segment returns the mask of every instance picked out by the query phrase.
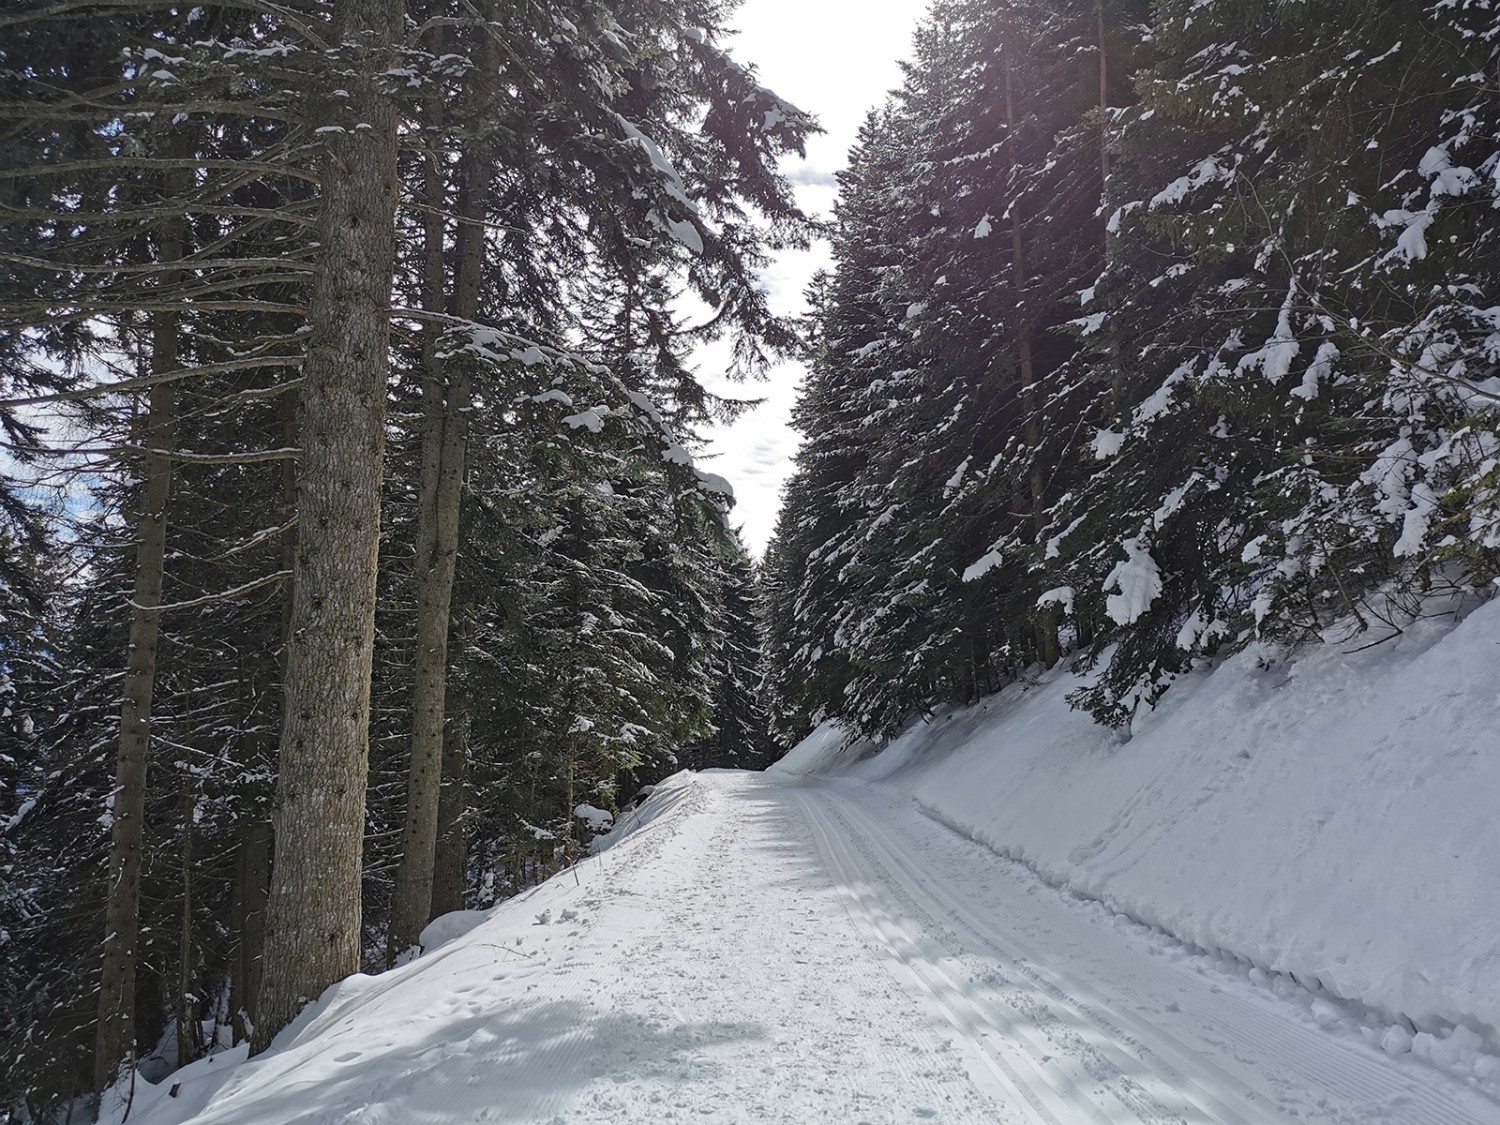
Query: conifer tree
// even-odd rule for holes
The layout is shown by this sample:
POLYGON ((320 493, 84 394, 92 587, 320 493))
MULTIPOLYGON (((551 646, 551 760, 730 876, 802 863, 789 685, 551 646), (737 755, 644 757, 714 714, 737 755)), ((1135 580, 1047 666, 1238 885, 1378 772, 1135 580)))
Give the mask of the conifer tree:
POLYGON ((380 80, 404 31, 405 5, 398 0, 364 3, 342 0, 333 7, 331 30, 348 70, 328 76, 324 105, 331 109, 322 168, 318 237, 321 253, 313 280, 299 419, 298 537, 274 819, 276 848, 266 921, 265 969, 251 1046, 262 1051, 308 999, 359 968, 361 955, 360 888, 375 587, 389 355, 389 306, 395 250, 397 107, 380 80), (348 106, 327 86, 348 91, 348 106))
POLYGON ((1494 572, 1493 296, 1494 109, 1478 77, 1493 71, 1497 34, 1487 5, 1414 6, 1362 0, 1270 5, 1122 0, 940 0, 932 6, 887 119, 901 133, 882 193, 858 179, 872 150, 862 136, 841 203, 834 276, 820 292, 818 350, 796 420, 808 436, 769 558, 768 597, 776 726, 792 735, 831 715, 858 733, 889 733, 942 699, 966 700, 1070 646, 1108 664, 1074 702, 1122 730, 1191 666, 1261 637, 1297 643, 1326 638, 1330 627, 1399 629, 1435 586, 1478 590, 1494 572), (854 232, 879 231, 890 258, 867 256, 854 232), (855 350, 841 353, 837 326, 860 317, 855 350), (829 488, 814 473, 834 466, 829 488))

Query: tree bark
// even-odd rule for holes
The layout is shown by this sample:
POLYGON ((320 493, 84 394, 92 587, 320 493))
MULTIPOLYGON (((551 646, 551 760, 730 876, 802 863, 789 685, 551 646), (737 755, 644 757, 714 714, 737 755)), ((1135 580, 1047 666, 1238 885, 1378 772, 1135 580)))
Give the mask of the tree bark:
POLYGON ((463 909, 466 883, 467 842, 464 818, 467 808, 468 755, 470 716, 466 710, 450 716, 449 728, 445 735, 442 784, 438 812, 438 834, 431 911, 432 918, 463 909))
MULTIPOLYGON (((266 907, 269 895, 272 845, 272 823, 261 816, 253 793, 242 798, 252 807, 251 817, 241 824, 238 850, 235 918, 238 949, 232 974, 231 1014, 235 1044, 249 1040, 252 1035, 263 977, 266 907)), ((281 464, 280 521, 291 524, 281 537, 280 569, 290 574, 296 567, 297 529, 291 518, 297 509, 297 463, 288 461, 281 464)), ((286 664, 291 628, 293 584, 288 580, 282 592, 276 682, 284 697, 286 680, 286 664)), ((281 444, 287 448, 298 448, 297 394, 291 391, 279 397, 278 414, 281 425, 281 444)), ((266 762, 274 762, 277 747, 274 738, 266 750, 266 762)))
MULTIPOLYGON (((171 479, 170 450, 174 440, 176 391, 173 383, 158 383, 150 389, 145 423, 144 488, 137 528, 137 548, 112 815, 108 889, 96 1035, 95 1096, 113 1083, 122 1066, 134 1064, 136 976, 145 802, 153 694, 156 675, 161 600, 171 479)), ((179 318, 175 312, 160 312, 152 318, 151 366, 154 373, 179 369, 179 318)), ((182 259, 184 227, 181 217, 168 218, 158 253, 164 263, 182 259)), ((176 282, 175 272, 161 275, 164 287, 176 282)))
MULTIPOLYGON (((1038 406, 1036 399, 1036 381, 1031 335, 1026 307, 1027 269, 1022 221, 1018 200, 1010 201, 1012 248, 1012 284, 1017 309, 1020 313, 1019 367, 1021 379, 1024 439, 1033 453, 1029 482, 1033 523, 1038 537, 1045 528, 1045 515, 1042 504, 1044 488, 1041 466, 1035 455, 1040 442, 1038 406)), ((1017 150, 1019 139, 1009 51, 1004 56, 1005 94, 1005 110, 1010 153, 1011 189, 1015 190, 1018 184, 1019 156, 1017 150)))
MULTIPOLYGON (((433 888, 443 774, 446 682, 451 603, 458 544, 472 386, 466 362, 450 365, 440 359, 437 346, 428 346, 426 359, 422 472, 417 537, 418 598, 417 641, 414 665, 413 723, 406 814, 403 824, 401 855, 394 888, 388 955, 391 960, 419 944, 420 933, 433 915, 433 888)), ((472 321, 478 315, 485 256, 484 228, 479 222, 493 177, 493 165, 482 148, 465 155, 460 172, 459 224, 455 236, 456 277, 450 311, 456 317, 472 321)))
POLYGON ((265 909, 269 890, 271 835, 269 822, 252 820, 241 825, 237 859, 234 922, 239 944, 231 969, 231 1017, 236 1043, 250 1039, 254 1022, 254 1011, 262 979, 265 909))
POLYGON ((346 131, 326 134, 319 225, 320 256, 314 273, 308 344, 300 402, 301 463, 298 484, 298 533, 274 822, 275 854, 267 912, 264 974, 252 1038, 252 1053, 263 1051, 308 1000, 361 966, 361 882, 374 617, 389 356, 389 310, 394 258, 397 140, 397 108, 375 82, 405 30, 402 0, 335 0, 334 27, 338 41, 351 47, 356 75, 337 79, 351 87, 352 99, 327 99, 323 105, 348 105, 333 122, 346 131))
MULTIPOLYGON (((1097 27, 1099 54, 1099 108, 1101 124, 1100 147, 1100 168, 1101 172, 1100 203, 1102 211, 1107 202, 1112 172, 1112 164, 1109 148, 1109 64, 1105 0, 1097 0, 1097 27)), ((1119 359, 1120 347, 1117 333, 1111 328, 1108 338, 1106 370, 1117 405, 1123 392, 1123 375, 1119 359)), ((1106 223, 1103 241, 1103 263, 1106 270, 1114 259, 1116 238, 1106 223)))
POLYGON ((181 809, 183 820, 179 864, 182 893, 180 918, 178 974, 175 1001, 175 1014, 177 1022, 177 1067, 186 1066, 197 1057, 200 1046, 199 1038, 198 1009, 191 997, 193 979, 192 970, 193 931, 192 920, 192 869, 194 860, 193 839, 194 814, 197 802, 196 785, 191 773, 185 771, 182 778, 181 809))

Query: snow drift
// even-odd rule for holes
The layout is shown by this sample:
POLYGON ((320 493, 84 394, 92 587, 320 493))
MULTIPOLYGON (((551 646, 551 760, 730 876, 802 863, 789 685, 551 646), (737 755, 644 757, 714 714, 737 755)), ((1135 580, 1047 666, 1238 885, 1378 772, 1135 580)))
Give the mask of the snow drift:
POLYGON ((1065 696, 1085 681, 1062 666, 1032 684, 1016 684, 984 703, 919 723, 885 747, 847 743, 836 726, 827 723, 772 768, 795 773, 845 773, 902 787, 928 814, 1033 869, 1046 879, 1203 949, 1230 953, 1252 964, 1251 973, 1276 972, 1414 1025, 1420 1034, 1384 1046, 1429 1055, 1453 1038, 1420 1033, 1458 1025, 1460 1040, 1500 1042, 1500 665, 1500 602, 1491 602, 1454 624, 1455 615, 1421 622, 1384 644, 1354 652, 1371 637, 1290 655, 1260 647, 1177 683, 1154 713, 1139 715, 1128 745, 1068 707, 1065 696))

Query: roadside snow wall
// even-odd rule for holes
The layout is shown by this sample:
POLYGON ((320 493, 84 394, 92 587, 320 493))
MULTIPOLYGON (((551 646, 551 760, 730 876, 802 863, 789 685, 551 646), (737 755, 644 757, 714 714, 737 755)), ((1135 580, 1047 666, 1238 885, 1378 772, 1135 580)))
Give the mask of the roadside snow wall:
POLYGON ((901 787, 932 816, 1067 888, 1203 949, 1221 951, 1425 1028, 1463 1023, 1497 1044, 1500 1028, 1500 600, 1481 606, 1460 623, 1427 619, 1384 644, 1356 653, 1372 636, 1273 659, 1268 649, 1246 652, 1173 685, 1156 712, 1137 716, 1133 740, 1125 744, 1066 704, 1065 696, 1086 681, 1059 667, 1035 685, 1015 685, 984 703, 918 724, 874 755, 869 744, 846 747, 837 729, 826 724, 773 768, 792 773, 842 773, 901 787))

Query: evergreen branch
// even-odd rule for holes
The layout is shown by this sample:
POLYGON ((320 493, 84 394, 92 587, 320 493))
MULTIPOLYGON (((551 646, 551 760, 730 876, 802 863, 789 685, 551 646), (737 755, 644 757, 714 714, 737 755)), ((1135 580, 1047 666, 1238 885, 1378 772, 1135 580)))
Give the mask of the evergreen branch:
POLYGON ((316 199, 301 203, 289 203, 280 208, 230 207, 195 206, 190 200, 114 212, 53 211, 40 208, 19 208, 0 201, 0 222, 26 221, 84 223, 122 223, 130 220, 174 217, 180 215, 228 218, 249 217, 288 222, 306 228, 315 228, 316 221, 300 212, 316 210, 316 199))
POLYGON ((424 214, 432 215, 454 221, 459 224, 491 230, 524 235, 530 233, 524 229, 459 214, 440 208, 425 204, 412 203, 407 205, 411 210, 424 214))
POLYGON ((266 356, 249 358, 153 374, 86 389, 0 401, 0 409, 33 406, 66 401, 79 401, 111 394, 132 392, 163 383, 174 382, 190 378, 270 367, 299 367, 303 361, 302 356, 266 356))
MULTIPOLYGON (((304 266, 285 258, 233 258, 203 259, 185 258, 179 261, 111 265, 89 265, 70 262, 53 262, 42 258, 0 252, 0 261, 32 268, 64 271, 78 274, 143 275, 180 272, 189 266, 194 270, 229 269, 241 270, 258 269, 289 269, 297 273, 310 274, 314 271, 311 263, 304 266)), ((259 279, 245 278, 242 283, 261 283, 259 279)))
POLYGON ((120 155, 111 158, 28 165, 23 168, 0 168, 0 180, 16 180, 55 175, 70 175, 91 171, 115 171, 123 167, 160 171, 197 171, 231 169, 256 172, 261 175, 283 176, 316 185, 322 181, 316 172, 304 171, 290 165, 248 160, 228 160, 156 157, 136 157, 120 155))
POLYGON ((256 579, 229 590, 180 602, 152 605, 140 605, 133 600, 127 599, 129 607, 137 611, 158 613, 199 607, 210 604, 239 597, 258 589, 292 578, 292 570, 282 570, 270 575, 256 579))
MULTIPOLYGON (((181 313, 186 310, 197 312, 244 312, 306 316, 306 306, 263 300, 190 301, 186 294, 182 300, 141 302, 122 299, 114 301, 97 301, 89 307, 62 314, 40 316, 44 309, 34 306, 0 307, 1 312, 20 319, 7 322, 0 321, 0 329, 57 327, 89 320, 112 313, 153 312, 181 313)), ((257 284, 269 284, 272 279, 261 279, 257 284)), ((215 288, 219 290, 235 287, 228 285, 215 288)))
POLYGON ((300 448, 288 447, 243 453, 221 454, 194 453, 180 450, 149 448, 131 445, 121 445, 120 452, 134 454, 145 453, 187 463, 210 465, 235 465, 298 460, 302 452, 300 448))

